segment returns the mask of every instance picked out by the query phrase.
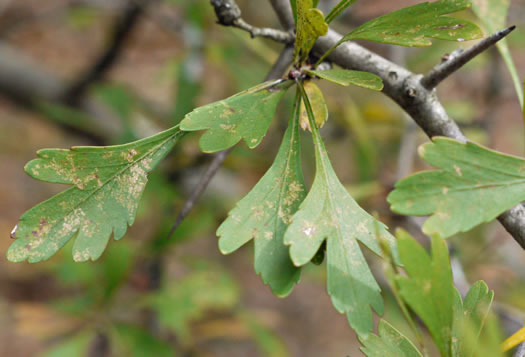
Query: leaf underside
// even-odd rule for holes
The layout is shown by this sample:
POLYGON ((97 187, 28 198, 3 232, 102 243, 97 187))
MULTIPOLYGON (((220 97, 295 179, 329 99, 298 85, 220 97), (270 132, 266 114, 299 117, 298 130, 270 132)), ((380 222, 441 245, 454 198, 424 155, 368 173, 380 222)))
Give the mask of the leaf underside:
POLYGON ((227 149, 235 145, 243 138, 247 146, 252 149, 259 145, 267 131, 275 113, 277 107, 288 86, 275 86, 276 81, 270 81, 251 88, 226 99, 200 107, 187 114, 180 124, 182 130, 189 131, 207 130, 200 139, 200 147, 203 152, 211 153, 227 149))
POLYGON ((503 154, 483 147, 471 142, 465 144, 452 139, 439 137, 421 147, 420 155, 426 162, 441 170, 425 171, 408 177, 396 183, 395 188, 387 198, 392 210, 401 214, 419 216, 432 215, 423 226, 423 231, 427 234, 437 234, 445 238, 460 232, 464 232, 482 223, 491 221, 505 211, 525 200, 525 159, 503 154))
POLYGON ((381 78, 374 74, 368 72, 340 69, 332 69, 323 71, 315 70, 306 70, 307 73, 340 85, 349 86, 350 84, 364 88, 379 91, 383 90, 383 84, 381 78))
POLYGON ((473 40, 482 37, 482 32, 476 25, 467 20, 443 16, 469 8, 471 4, 470 0, 441 0, 433 2, 426 2, 398 10, 370 21, 357 28, 345 36, 342 41, 359 40, 365 40, 389 44, 405 46, 428 46, 432 44, 429 38, 444 40, 457 41, 473 40))
POLYGON ((306 193, 301 166, 298 120, 300 99, 297 98, 293 114, 278 153, 272 166, 247 196, 243 198, 231 212, 226 220, 217 230, 220 251, 224 254, 230 254, 249 241, 253 239, 255 255, 254 259, 255 271, 260 274, 264 283, 268 284, 276 295, 285 296, 289 294, 300 277, 300 269, 294 266, 289 257, 288 249, 283 242, 283 238, 292 216, 296 212, 306 193))
POLYGON ((72 185, 72 187, 39 204, 23 214, 13 234, 16 239, 7 252, 9 261, 18 262, 26 260, 33 263, 48 259, 53 255, 72 238, 76 236, 73 248, 73 257, 75 261, 95 260, 102 254, 112 233, 115 240, 123 238, 128 226, 133 224, 139 200, 147 182, 147 175, 172 148, 182 134, 178 128, 173 128, 154 136, 124 145, 105 147, 74 147, 69 150, 59 149, 46 149, 38 151, 38 159, 33 160, 26 165, 25 170, 32 178, 48 182, 72 185))
POLYGON ((327 279, 327 288, 335 308, 342 313, 347 313, 351 326, 361 335, 365 336, 374 328, 370 306, 381 315, 383 311, 383 304, 379 288, 357 243, 360 241, 377 254, 381 253, 376 234, 388 241, 395 253, 395 241, 383 224, 379 223, 356 203, 339 181, 331 165, 310 108, 309 100, 306 105, 309 112, 316 150, 316 174, 310 191, 294 216, 284 238, 286 244, 290 246, 290 255, 295 265, 303 266, 312 260, 326 239, 327 279))
POLYGON ((380 320, 378 326, 378 335, 371 334, 366 338, 360 338, 361 341, 364 347, 361 348, 362 352, 368 357, 422 357, 421 354, 408 338, 402 334, 385 320, 380 320))

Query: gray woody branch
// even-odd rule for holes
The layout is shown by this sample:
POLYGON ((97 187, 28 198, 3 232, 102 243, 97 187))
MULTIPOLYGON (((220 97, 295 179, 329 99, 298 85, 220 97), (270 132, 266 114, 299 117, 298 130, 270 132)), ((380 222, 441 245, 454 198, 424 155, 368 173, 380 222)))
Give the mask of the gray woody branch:
POLYGON ((251 37, 263 37, 271 39, 275 41, 287 44, 292 43, 295 37, 293 33, 270 28, 258 28, 251 25, 242 19, 240 9, 234 0, 211 0, 211 3, 214 8, 219 24, 226 26, 236 27, 250 33, 251 37))
MULTIPOLYGON (((463 142, 467 140, 455 122, 448 115, 439 100, 434 89, 437 84, 457 70, 475 56, 494 44, 513 30, 513 28, 509 28, 482 41, 472 49, 456 54, 438 66, 427 76, 416 74, 376 54, 353 42, 346 42, 337 47, 327 59, 344 68, 369 72, 378 75, 384 81, 384 93, 404 109, 430 138, 437 136, 446 136, 463 142)), ((520 204, 499 216, 498 220, 512 236, 521 247, 525 249, 525 208, 520 204)), ((293 17, 288 0, 270 0, 270 1, 282 24, 293 24, 293 17)), ((318 39, 313 49, 316 54, 323 54, 340 40, 342 36, 331 29, 328 34, 318 39)), ((224 0, 223 3, 236 4, 234 0, 224 0)), ((221 0, 212 0, 213 3, 221 0)))

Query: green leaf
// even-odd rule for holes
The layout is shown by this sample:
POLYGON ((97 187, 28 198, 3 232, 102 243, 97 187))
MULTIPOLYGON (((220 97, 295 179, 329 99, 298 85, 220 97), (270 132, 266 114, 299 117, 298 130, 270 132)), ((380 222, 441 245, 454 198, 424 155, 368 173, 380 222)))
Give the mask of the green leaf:
POLYGON ((28 163, 24 169, 31 177, 44 181, 75 186, 39 204, 23 214, 12 235, 16 239, 7 252, 8 260, 15 262, 25 261, 38 262, 50 258, 73 237, 77 236, 73 248, 73 257, 75 261, 95 260, 102 254, 112 233, 115 240, 122 238, 127 230, 127 226, 133 224, 139 200, 147 182, 147 175, 169 152, 182 135, 181 131, 176 127, 151 137, 124 145, 104 147, 74 147, 70 150, 56 149, 46 149, 38 151, 39 158, 28 163))
POLYGON ((43 357, 53 357, 88 356, 88 352, 89 346, 92 341, 94 337, 94 333, 91 331, 84 331, 67 338, 54 345, 49 349, 43 353, 38 356, 43 357))
POLYGON ((454 316, 452 332, 452 355, 459 357, 469 357, 474 355, 474 353, 479 346, 479 337, 490 309, 494 296, 494 292, 489 290, 487 285, 482 281, 477 281, 471 288, 462 303, 459 293, 456 289, 454 305, 454 316))
POLYGON ((366 338, 360 338, 361 341, 364 347, 361 348, 362 352, 368 357, 422 357, 422 355, 407 337, 402 334, 385 320, 380 320, 378 327, 378 336, 371 334, 366 338))
POLYGON ((306 198, 300 206, 299 211, 293 216, 291 224, 285 234, 285 244, 290 245, 290 255, 295 265, 302 266, 311 261, 325 240, 327 243, 326 254, 328 275, 327 280, 328 292, 336 309, 342 313, 347 313, 351 326, 361 335, 366 336, 373 327, 370 305, 381 315, 383 311, 383 304, 379 287, 374 278, 358 245, 359 240, 379 256, 381 252, 376 236, 376 223, 378 227, 377 234, 390 242, 395 252, 394 240, 383 224, 379 223, 356 203, 338 179, 330 163, 312 112, 312 108, 301 84, 298 84, 308 112, 316 150, 316 173, 312 187, 306 198))
POLYGON ((405 46, 431 46, 431 41, 427 38, 455 41, 473 40, 482 37, 482 32, 476 25, 467 20, 443 16, 469 8, 471 4, 470 0, 442 0, 433 2, 427 2, 401 9, 372 20, 360 26, 342 38, 341 42, 353 40, 365 40, 389 44, 405 46))
POLYGON ((409 277, 399 277, 397 281, 402 298, 406 301, 410 308, 418 314, 429 330, 442 356, 450 356, 452 330, 454 289, 452 279, 452 274, 446 242, 435 235, 432 239, 432 256, 430 257, 422 247, 407 233, 403 231, 398 231, 397 238, 400 258, 409 277))
POLYGON ((379 91, 383 90, 383 84, 381 78, 374 74, 368 72, 340 69, 332 69, 323 71, 315 70, 306 70, 307 73, 343 86, 348 86, 351 84, 364 88, 379 91))
MULTIPOLYGON (((304 89, 309 98, 315 118, 315 121, 318 127, 323 127, 329 116, 328 110, 323 94, 321 90, 316 84, 311 81, 306 81, 304 84, 304 89)), ((308 115, 303 101, 300 107, 300 115, 299 120, 300 126, 303 130, 307 130, 311 132, 308 115)))
POLYGON ((205 265, 179 281, 173 281, 159 291, 147 297, 146 305, 150 307, 156 312, 161 324, 172 330, 182 340, 186 340, 191 337, 190 323, 203 318, 207 312, 211 310, 218 311, 230 310, 237 304, 240 298, 238 286, 231 276, 217 267, 205 265))
POLYGON ((447 138, 439 137, 419 148, 420 155, 426 162, 441 170, 426 171, 410 176, 396 183, 395 189, 387 198, 392 210, 400 214, 417 216, 432 215, 423 226, 423 231, 427 234, 438 234, 445 239, 459 232, 465 232, 477 225, 494 219, 506 210, 525 200, 525 160, 520 158, 493 151, 471 142, 463 143, 447 138))
MULTIPOLYGON (((489 33, 495 33, 505 28, 508 11, 510 4, 510 0, 472 0, 472 10, 480 20, 489 33)), ((498 41, 496 45, 510 73, 521 106, 523 106, 523 92, 521 80, 515 65, 509 49, 507 40, 505 38, 499 41, 498 41)))
POLYGON ((337 17, 347 8, 353 4, 356 0, 341 0, 330 12, 325 18, 325 22, 329 24, 331 22, 337 17))
POLYGON ((328 32, 328 25, 324 20, 324 14, 313 6, 313 0, 296 0, 297 14, 296 37, 294 55, 294 64, 299 68, 307 58, 310 51, 318 37, 326 35, 328 32))
POLYGON ((290 3, 295 22, 297 22, 297 0, 290 0, 290 3))
POLYGON ((180 124, 180 128, 185 131, 207 130, 200 140, 200 147, 203 152, 214 152, 221 151, 233 146, 243 139, 251 150, 259 145, 266 133, 275 113, 277 106, 289 85, 278 86, 283 80, 266 82, 221 101, 200 107, 187 114, 180 124))
POLYGON ((113 337, 115 341, 118 351, 115 355, 134 357, 147 357, 151 356, 162 357, 175 357, 177 354, 172 346, 167 342, 159 339, 146 330, 131 325, 123 324, 119 324, 114 327, 114 333, 113 337))
POLYGON ((290 222, 292 215, 296 212, 306 193, 301 166, 301 156, 298 123, 300 97, 297 96, 292 117, 277 156, 272 166, 247 196, 241 200, 218 229, 220 251, 224 254, 232 253, 253 238, 255 252, 254 263, 256 273, 260 274, 264 283, 269 285, 275 294, 279 296, 285 296, 290 293, 300 277, 300 270, 294 266, 289 257, 288 249, 283 243, 284 234, 290 222))

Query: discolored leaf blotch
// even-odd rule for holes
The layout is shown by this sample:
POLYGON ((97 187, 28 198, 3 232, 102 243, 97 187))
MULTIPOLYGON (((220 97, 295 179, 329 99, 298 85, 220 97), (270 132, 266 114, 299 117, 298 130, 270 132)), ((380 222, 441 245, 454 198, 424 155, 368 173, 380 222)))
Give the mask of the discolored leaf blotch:
POLYGON ((24 169, 30 176, 43 181, 72 185, 69 189, 34 207, 22 215, 18 224, 12 235, 16 239, 7 252, 9 261, 18 262, 26 260, 33 263, 48 259, 71 239, 76 236, 73 248, 73 257, 75 261, 95 260, 102 254, 112 233, 115 240, 123 238, 128 226, 133 224, 139 200, 147 182, 147 175, 169 152, 182 135, 181 131, 176 127, 151 137, 124 145, 104 147, 74 147, 70 150, 56 149, 46 149, 38 151, 39 158, 28 163, 24 169))

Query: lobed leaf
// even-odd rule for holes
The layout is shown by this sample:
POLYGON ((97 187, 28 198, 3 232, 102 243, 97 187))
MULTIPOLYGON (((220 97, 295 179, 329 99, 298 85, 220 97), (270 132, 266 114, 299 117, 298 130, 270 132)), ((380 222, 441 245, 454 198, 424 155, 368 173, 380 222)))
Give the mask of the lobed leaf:
MULTIPOLYGON (((489 33, 495 33, 503 29, 506 25, 506 20, 510 4, 510 0, 472 0, 472 9, 483 25, 489 33)), ((509 49, 507 40, 505 38, 495 43, 511 75, 512 80, 521 105, 523 107, 523 93, 522 84, 514 62, 509 49)))
POLYGON ((442 356, 450 356, 452 330, 454 291, 452 279, 452 273, 446 243, 439 237, 432 237, 432 256, 430 257, 422 247, 407 233, 403 231, 398 231, 397 238, 400 258, 409 277, 398 277, 397 283, 399 287, 400 294, 410 307, 414 311, 419 315, 429 330, 442 356))
POLYGON ((463 357, 472 357, 479 346, 478 340, 487 317, 493 300, 494 294, 483 281, 477 281, 471 288, 462 302, 459 292, 455 289, 455 296, 453 313, 452 342, 452 356, 463 357))
POLYGON ((328 32, 328 24, 325 22, 323 13, 314 7, 313 0, 296 0, 297 21, 296 30, 296 35, 294 55, 294 64, 299 68, 307 58, 310 51, 318 37, 326 35, 328 32))
POLYGON ((338 179, 331 165, 314 119, 309 100, 300 84, 299 85, 308 112, 316 149, 316 173, 312 187, 306 198, 301 204, 285 234, 284 241, 290 248, 290 255, 296 267, 304 265, 312 260, 326 240, 327 278, 328 292, 336 309, 342 313, 346 313, 352 328, 365 337, 374 326, 370 306, 381 315, 383 311, 383 304, 379 288, 358 245, 359 240, 379 256, 381 252, 375 233, 389 241, 394 252, 394 240, 383 224, 379 223, 356 203, 338 179))
POLYGON ((380 320, 378 326, 378 335, 371 334, 366 338, 359 338, 364 347, 361 348, 362 352, 368 357, 422 357, 422 355, 409 339, 402 334, 385 320, 380 320))
POLYGON ((351 84, 364 88, 379 91, 383 90, 383 83, 380 77, 372 73, 359 71, 340 69, 332 69, 323 71, 315 70, 306 70, 307 73, 340 85, 347 86, 351 84))
POLYGON ((331 22, 337 17, 347 8, 353 4, 357 0, 341 0, 330 12, 325 18, 325 22, 329 24, 331 22))
POLYGON ((482 32, 475 24, 467 20, 443 16, 469 8, 471 4, 471 0, 440 0, 432 2, 426 2, 398 10, 370 21, 360 26, 343 37, 341 42, 353 40, 363 40, 403 46, 431 46, 431 41, 427 38, 455 41, 473 40, 482 37, 482 32))
POLYGON ((432 215, 423 226, 423 231, 427 234, 438 234, 445 239, 459 232, 464 232, 484 222, 491 221, 505 211, 525 200, 525 159, 503 154, 483 147, 471 142, 463 143, 448 138, 436 137, 433 141, 422 146, 419 151, 420 155, 426 162, 441 170, 426 171, 410 176, 396 183, 394 191, 387 198, 392 210, 400 214, 417 216, 432 215))
POLYGON ((207 130, 200 140, 200 147, 203 152, 214 152, 221 151, 233 146, 243 139, 251 150, 259 145, 266 133, 275 113, 277 106, 288 87, 286 84, 279 86, 282 80, 266 82, 223 100, 200 107, 187 114, 180 124, 180 128, 185 131, 207 130))
POLYGON ((306 193, 301 166, 301 161, 299 131, 299 111, 300 97, 297 95, 292 117, 278 153, 273 164, 263 177, 246 197, 241 200, 217 230, 220 251, 224 254, 232 253, 253 238, 255 255, 254 259, 255 271, 260 274, 264 283, 269 285, 274 293, 279 296, 285 296, 289 294, 300 277, 300 270, 294 266, 289 257, 288 249, 283 243, 283 238, 292 216, 296 212, 306 193))
POLYGON ((72 238, 76 236, 73 248, 73 257, 75 261, 95 260, 102 254, 112 233, 115 240, 122 239, 128 226, 133 224, 139 200, 147 182, 147 175, 169 152, 182 135, 181 131, 176 127, 151 137, 124 145, 104 147, 74 147, 69 150, 55 149, 46 149, 38 151, 39 158, 28 163, 24 169, 29 175, 39 180, 75 186, 39 204, 23 214, 12 235, 16 239, 7 252, 8 260, 15 262, 25 261, 38 262, 50 258, 72 238))

